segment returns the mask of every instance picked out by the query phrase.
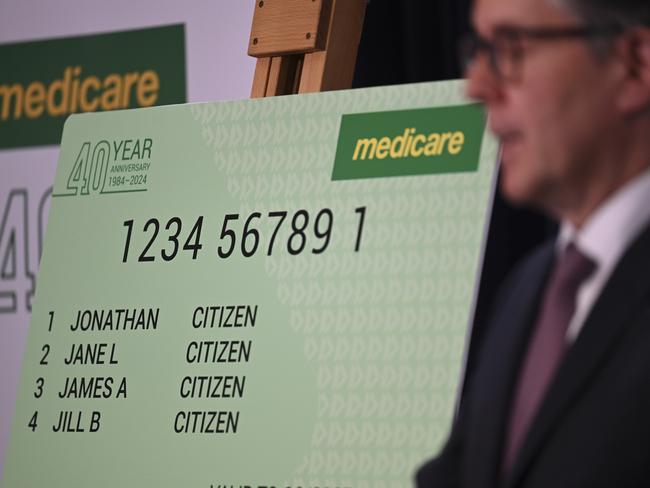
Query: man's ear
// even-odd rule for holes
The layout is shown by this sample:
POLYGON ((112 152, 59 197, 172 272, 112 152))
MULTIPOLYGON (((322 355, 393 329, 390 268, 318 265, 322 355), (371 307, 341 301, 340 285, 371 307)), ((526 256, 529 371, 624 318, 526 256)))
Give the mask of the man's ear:
POLYGON ((623 35, 622 41, 624 45, 623 55, 626 66, 626 76, 619 97, 619 107, 623 112, 630 113, 635 113, 641 111, 650 110, 650 28, 643 27, 630 30, 630 32, 623 35))

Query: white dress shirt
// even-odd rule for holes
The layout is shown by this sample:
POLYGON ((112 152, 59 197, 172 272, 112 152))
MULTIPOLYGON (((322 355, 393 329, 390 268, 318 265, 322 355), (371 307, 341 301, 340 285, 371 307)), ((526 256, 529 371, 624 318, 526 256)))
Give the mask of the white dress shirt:
POLYGON ((650 168, 618 190, 593 213, 581 228, 577 229, 568 222, 562 222, 556 245, 556 252, 562 252, 570 242, 574 242, 578 249, 597 263, 597 269, 578 289, 575 311, 567 330, 566 340, 570 344, 577 338, 591 309, 599 296, 622 255, 650 220, 650 168))

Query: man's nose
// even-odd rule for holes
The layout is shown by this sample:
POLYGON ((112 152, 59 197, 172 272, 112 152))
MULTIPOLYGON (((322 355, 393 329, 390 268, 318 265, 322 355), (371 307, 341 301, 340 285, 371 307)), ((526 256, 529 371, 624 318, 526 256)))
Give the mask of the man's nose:
POLYGON ((465 71, 465 77, 467 80, 466 92, 469 97, 475 100, 485 103, 489 103, 497 100, 502 96, 501 83, 498 75, 494 70, 485 55, 478 55, 467 67, 465 71))

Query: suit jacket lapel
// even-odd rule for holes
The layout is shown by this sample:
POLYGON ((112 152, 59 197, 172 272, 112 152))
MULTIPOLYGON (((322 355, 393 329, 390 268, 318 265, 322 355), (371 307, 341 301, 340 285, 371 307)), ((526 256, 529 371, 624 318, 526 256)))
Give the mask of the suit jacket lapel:
POLYGON ((481 398, 480 402, 469 402, 476 410, 470 415, 474 420, 470 428, 472 439, 469 455, 470 461, 467 486, 494 486, 499 478, 506 418, 508 414, 513 387, 530 330, 533 318, 538 305, 540 292, 545 282, 554 257, 554 247, 552 243, 544 247, 515 275, 512 283, 505 287, 509 295, 499 298, 495 312, 489 323, 496 328, 489 331, 477 362, 478 367, 470 379, 469 395, 481 398))
POLYGON ((650 227, 649 225, 623 256, 589 315, 579 336, 567 352, 540 408, 539 414, 533 422, 529 433, 522 447, 510 477, 508 486, 514 485, 525 472, 552 430, 557 424, 566 410, 570 407, 612 352, 629 327, 633 324, 635 315, 639 313, 650 291, 650 227))

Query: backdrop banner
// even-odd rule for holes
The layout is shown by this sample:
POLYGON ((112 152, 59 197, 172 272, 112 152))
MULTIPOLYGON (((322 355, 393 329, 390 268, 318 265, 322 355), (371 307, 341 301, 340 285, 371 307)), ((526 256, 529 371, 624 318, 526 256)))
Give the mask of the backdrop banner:
POLYGON ((33 314, 27 341, 3 487, 133 486, 362 487, 409 487, 414 468, 441 447, 452 419, 480 266, 495 176, 497 144, 485 131, 485 113, 463 97, 464 83, 457 81, 228 102, 171 106, 70 116, 65 127, 33 314), (350 117, 371 117, 375 123, 364 133, 349 125, 350 117))

